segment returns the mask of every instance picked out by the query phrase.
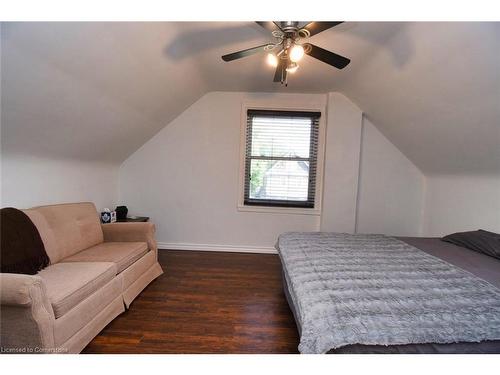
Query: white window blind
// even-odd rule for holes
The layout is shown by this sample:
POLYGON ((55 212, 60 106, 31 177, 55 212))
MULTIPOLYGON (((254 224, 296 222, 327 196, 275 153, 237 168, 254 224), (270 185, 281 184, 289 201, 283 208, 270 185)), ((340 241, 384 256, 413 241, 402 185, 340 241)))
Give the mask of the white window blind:
POLYGON ((320 112, 254 110, 248 110, 247 115, 245 171, 244 204, 251 205, 314 208, 316 184, 316 171, 320 112))

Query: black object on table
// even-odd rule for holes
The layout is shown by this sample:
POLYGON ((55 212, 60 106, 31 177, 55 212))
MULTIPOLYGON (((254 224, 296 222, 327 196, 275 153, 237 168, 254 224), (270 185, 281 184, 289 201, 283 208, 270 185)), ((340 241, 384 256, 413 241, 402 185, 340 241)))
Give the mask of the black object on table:
POLYGON ((126 206, 117 206, 115 210, 116 212, 116 217, 118 221, 121 221, 127 219, 128 209, 126 206))
POLYGON ((147 222, 149 221, 149 217, 135 216, 133 217, 127 217, 124 219, 117 220, 117 222, 147 222))

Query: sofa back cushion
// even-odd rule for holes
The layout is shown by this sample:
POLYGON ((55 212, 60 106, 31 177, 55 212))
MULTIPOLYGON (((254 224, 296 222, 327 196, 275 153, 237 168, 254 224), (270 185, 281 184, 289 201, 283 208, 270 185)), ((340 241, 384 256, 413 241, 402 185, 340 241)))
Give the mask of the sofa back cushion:
POLYGON ((94 246, 103 242, 103 234, 98 213, 93 203, 88 202, 78 203, 63 204, 35 207, 23 210, 30 218, 37 228, 44 243, 45 249, 53 265, 61 260, 77 253, 92 246, 94 246))

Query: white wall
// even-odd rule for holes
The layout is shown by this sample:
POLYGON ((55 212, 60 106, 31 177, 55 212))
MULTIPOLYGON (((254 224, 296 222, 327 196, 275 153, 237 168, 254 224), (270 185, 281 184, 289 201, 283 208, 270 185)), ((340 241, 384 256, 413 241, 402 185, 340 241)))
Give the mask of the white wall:
POLYGON ((500 233, 500 176, 427 176, 426 181, 426 188, 424 212, 424 236, 440 236, 459 231, 483 229, 500 233))
MULTIPOLYGON (((379 225, 395 234, 408 234, 413 219, 399 218, 408 225, 399 226, 397 215, 407 216, 407 210, 394 210, 390 216, 371 215, 366 205, 357 210, 356 203, 361 135, 361 111, 348 99, 337 93, 328 95, 213 92, 204 96, 163 129, 123 163, 120 169, 119 203, 127 205, 131 213, 150 216, 157 226, 157 238, 163 248, 209 249, 222 250, 253 250, 270 251, 279 234, 288 231, 316 231, 321 229, 354 232, 357 212, 362 216, 361 227, 368 230, 379 225), (270 106, 323 107, 328 103, 325 185, 321 215, 284 214, 238 211, 240 140, 241 113, 244 103, 260 101, 270 106)), ((380 151, 385 156, 376 163, 368 163, 363 180, 369 185, 363 198, 375 193, 377 198, 388 201, 397 195, 402 200, 417 201, 420 188, 406 189, 413 180, 412 168, 409 176, 401 175, 407 163, 388 141, 384 142, 370 133, 364 143, 377 142, 365 155, 380 151), (378 167, 388 164, 388 178, 397 177, 405 189, 401 191, 394 188, 383 191, 375 191, 378 167), (397 161, 390 160, 393 155, 397 161)), ((414 233, 419 231, 419 223, 415 223, 414 233)))
POLYGON ((363 126, 361 110, 347 98, 338 93, 322 94, 286 94, 214 92, 202 97, 126 160, 119 169, 115 164, 69 159, 59 159, 2 152, 1 190, 2 206, 28 207, 38 205, 79 201, 93 201, 99 209, 126 203, 131 214, 149 215, 158 226, 157 237, 164 247, 270 251, 279 234, 288 231, 312 231, 323 230, 353 232, 379 232, 403 235, 417 234, 420 228, 418 203, 421 196, 421 183, 418 170, 368 122, 363 126), (314 108, 323 110, 326 125, 324 183, 321 215, 286 214, 239 211, 240 133, 242 107, 244 103, 259 104, 272 107, 314 108), (404 208, 394 204, 393 198, 406 202, 404 208), (384 180, 392 181, 385 188, 384 180))
POLYGON ((328 98, 328 111, 324 176, 323 200, 320 230, 324 231, 347 232, 355 232, 356 210, 356 202, 358 185, 360 146, 362 122, 362 111, 341 93, 329 93, 328 98))
POLYGON ((277 214, 237 211, 239 191, 240 129, 242 104, 246 101, 264 100, 269 105, 291 104, 295 103, 303 108, 325 106, 325 96, 294 94, 286 95, 213 92, 201 98, 124 162, 120 170, 120 201, 129 207, 130 212, 150 216, 157 226, 157 240, 161 242, 196 248, 194 245, 257 247, 272 248, 279 233, 293 230, 312 231, 318 228, 319 216, 295 214, 277 214))
POLYGON ((115 207, 117 195, 118 171, 118 165, 93 162, 84 162, 72 160, 50 159, 31 156, 9 155, 1 154, 1 207, 12 206, 19 208, 28 208, 33 206, 69 202, 89 201, 94 202, 98 210, 106 207, 111 208, 115 207))
POLYGON ((380 133, 380 132, 368 119, 364 118, 363 122, 361 159, 358 198, 358 211, 356 227, 356 231, 360 233, 382 233, 390 235, 411 236, 417 236, 421 234, 421 222, 422 218, 424 175, 414 164, 380 133))

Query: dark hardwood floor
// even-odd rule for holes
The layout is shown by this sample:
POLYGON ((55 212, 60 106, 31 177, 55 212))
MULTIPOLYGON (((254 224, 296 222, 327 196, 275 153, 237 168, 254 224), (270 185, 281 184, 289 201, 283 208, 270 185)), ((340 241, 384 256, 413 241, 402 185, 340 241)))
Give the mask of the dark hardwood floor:
POLYGON ((297 353, 298 335, 294 320, 282 290, 280 264, 278 255, 160 250, 159 259, 165 273, 149 285, 136 299, 128 310, 113 321, 84 349, 83 353, 297 353))

